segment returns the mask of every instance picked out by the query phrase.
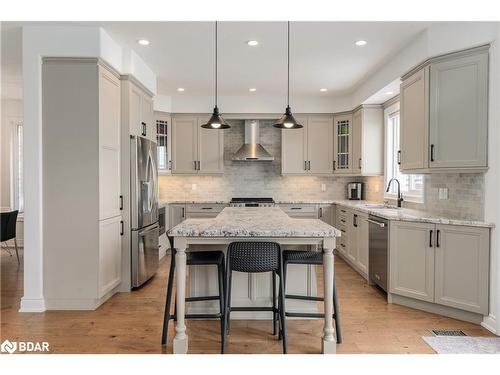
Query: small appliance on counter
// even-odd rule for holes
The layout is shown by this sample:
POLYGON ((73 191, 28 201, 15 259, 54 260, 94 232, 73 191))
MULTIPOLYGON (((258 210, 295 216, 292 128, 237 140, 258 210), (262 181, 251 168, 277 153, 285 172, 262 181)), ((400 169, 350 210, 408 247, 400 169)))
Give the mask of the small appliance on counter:
POLYGON ((348 183, 347 187, 347 191, 348 199, 351 200, 361 200, 362 198, 362 192, 363 184, 358 182, 351 182, 353 183, 348 183))

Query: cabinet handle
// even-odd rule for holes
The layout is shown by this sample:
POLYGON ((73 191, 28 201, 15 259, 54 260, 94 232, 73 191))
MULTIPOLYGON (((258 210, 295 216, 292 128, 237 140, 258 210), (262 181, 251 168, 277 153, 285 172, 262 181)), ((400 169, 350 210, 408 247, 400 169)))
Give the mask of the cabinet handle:
POLYGON ((361 171, 362 167, 362 160, 363 159, 359 158, 359 168, 361 171))
POLYGON ((120 195, 120 210, 123 210, 123 195, 120 195))
POLYGON ((145 122, 141 122, 142 128, 142 136, 146 136, 146 126, 147 126, 145 122))
POLYGON ((214 208, 210 207, 202 207, 203 210, 211 210, 214 208))
POLYGON ((195 161, 193 161, 194 166, 194 170, 197 170, 197 162, 195 161))
POLYGON ((199 161, 197 161, 198 165, 198 171, 201 170, 201 162, 199 161))
POLYGON ((436 247, 439 248, 440 246, 440 230, 437 230, 436 233, 436 247))
POLYGON ((397 164, 400 165, 401 165, 401 150, 398 150, 397 155, 397 164))
POLYGON ((322 218, 323 216, 323 209, 321 206, 319 209, 319 217, 322 218))
POLYGON ((124 221, 122 221, 124 220, 120 221, 120 225, 121 229, 120 230, 120 236, 123 236, 124 234, 124 221))
POLYGON ((184 218, 185 218, 185 209, 186 208, 182 207, 182 213, 181 217, 184 218))
POLYGON ((307 170, 307 161, 304 161, 304 170, 307 170))
POLYGON ((310 170, 311 163, 312 162, 308 161, 308 170, 310 170))
POLYGON ((336 169, 336 160, 334 160, 333 163, 333 171, 337 170, 336 169))
POLYGON ((433 241, 432 243, 433 235, 433 230, 430 230, 429 241, 429 247, 431 247, 432 249, 433 245, 433 241))
POLYGON ((357 222, 358 215, 356 214, 354 214, 353 217, 353 225, 354 227, 358 227, 357 222))
POLYGON ((172 163, 171 159, 168 163, 168 169, 171 170, 172 168, 172 163))
POLYGON ((434 144, 431 144, 430 156, 431 162, 434 162, 434 144))
POLYGON ((299 207, 291 207, 291 210, 300 210, 303 208, 299 207))

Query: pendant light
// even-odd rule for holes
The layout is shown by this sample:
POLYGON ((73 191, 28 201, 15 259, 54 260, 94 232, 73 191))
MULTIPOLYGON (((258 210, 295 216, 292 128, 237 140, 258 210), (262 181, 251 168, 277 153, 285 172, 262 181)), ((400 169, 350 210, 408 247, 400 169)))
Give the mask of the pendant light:
POLYGON ((201 128, 212 129, 226 129, 230 127, 225 121, 219 113, 218 105, 218 23, 216 20, 215 25, 215 104, 212 116, 210 118, 207 123, 202 125, 201 128))
POLYGON ((287 23, 287 69, 288 73, 287 78, 287 105, 286 110, 284 114, 274 125, 274 127, 285 129, 296 129, 304 127, 294 118, 289 104, 290 90, 290 20, 287 23))

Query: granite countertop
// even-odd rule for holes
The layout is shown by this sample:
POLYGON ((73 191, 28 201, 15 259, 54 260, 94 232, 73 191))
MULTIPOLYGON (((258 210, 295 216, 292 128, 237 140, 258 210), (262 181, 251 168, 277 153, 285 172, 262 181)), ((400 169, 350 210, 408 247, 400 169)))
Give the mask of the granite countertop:
MULTIPOLYGON (((367 201, 345 200, 289 200, 285 201, 277 199, 276 204, 334 204, 353 209, 390 220, 429 223, 451 225, 471 226, 480 227, 494 228, 496 224, 488 222, 476 220, 456 219, 444 217, 428 213, 424 211, 406 208, 396 208, 392 206, 386 207, 367 207, 367 205, 380 205, 380 203, 367 201)), ((227 204, 230 202, 220 201, 171 201, 161 203, 162 205, 169 203, 173 204, 177 203, 181 204, 185 203, 202 204, 227 204)))
POLYGON ((318 219, 295 219, 291 218, 278 207, 245 208, 237 207, 226 207, 216 218, 202 219, 187 219, 170 230, 170 234, 174 236, 207 237, 337 237, 341 235, 340 231, 318 219))
POLYGON ((380 203, 363 201, 339 200, 332 203, 342 206, 353 209, 390 220, 401 221, 419 222, 439 224, 484 227, 492 228, 496 226, 492 223, 480 221, 461 219, 453 219, 427 213, 419 210, 404 208, 399 208, 392 206, 377 208, 379 207, 367 207, 367 205, 380 205, 380 203))

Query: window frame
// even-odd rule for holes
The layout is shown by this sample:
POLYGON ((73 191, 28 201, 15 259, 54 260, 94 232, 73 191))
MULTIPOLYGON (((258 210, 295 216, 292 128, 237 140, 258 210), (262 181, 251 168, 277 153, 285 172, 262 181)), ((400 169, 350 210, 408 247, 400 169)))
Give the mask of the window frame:
POLYGON ((11 164, 10 177, 11 195, 10 200, 12 209, 17 210, 22 214, 24 211, 24 178, 23 171, 24 165, 23 161, 24 147, 23 137, 19 139, 19 127, 21 127, 24 133, 24 126, 22 118, 10 118, 11 132, 11 139, 10 150, 11 164), (22 149, 19 151, 19 142, 22 141, 22 149))
MULTIPOLYGON (((400 104, 399 100, 384 108, 384 160, 385 164, 384 183, 384 199, 397 200, 397 194, 392 192, 386 192, 387 185, 390 179, 388 171, 388 161, 389 157, 394 159, 393 155, 397 155, 394 151, 390 157, 388 154, 388 144, 389 122, 390 118, 395 114, 400 112, 400 104)), ((425 186, 424 186, 421 194, 416 194, 406 191, 402 191, 403 197, 405 201, 413 203, 424 204, 425 200, 425 186)), ((393 166, 397 165, 397 161, 393 161, 393 166)), ((414 175, 410 175, 410 180, 412 177, 414 175)), ((424 178, 423 184, 425 184, 425 180, 424 178)), ((391 172, 391 177, 393 174, 391 170, 391 172)), ((399 127, 401 125, 399 121, 399 127)))
POLYGON ((164 135, 159 133, 158 132, 158 121, 163 121, 166 125, 166 133, 165 137, 166 145, 166 158, 167 168, 160 168, 158 159, 158 166, 157 170, 159 175, 171 175, 171 147, 172 137, 171 120, 171 116, 167 113, 155 112, 155 117, 154 121, 155 125, 155 134, 157 142, 157 148, 158 146, 158 137, 164 135))

